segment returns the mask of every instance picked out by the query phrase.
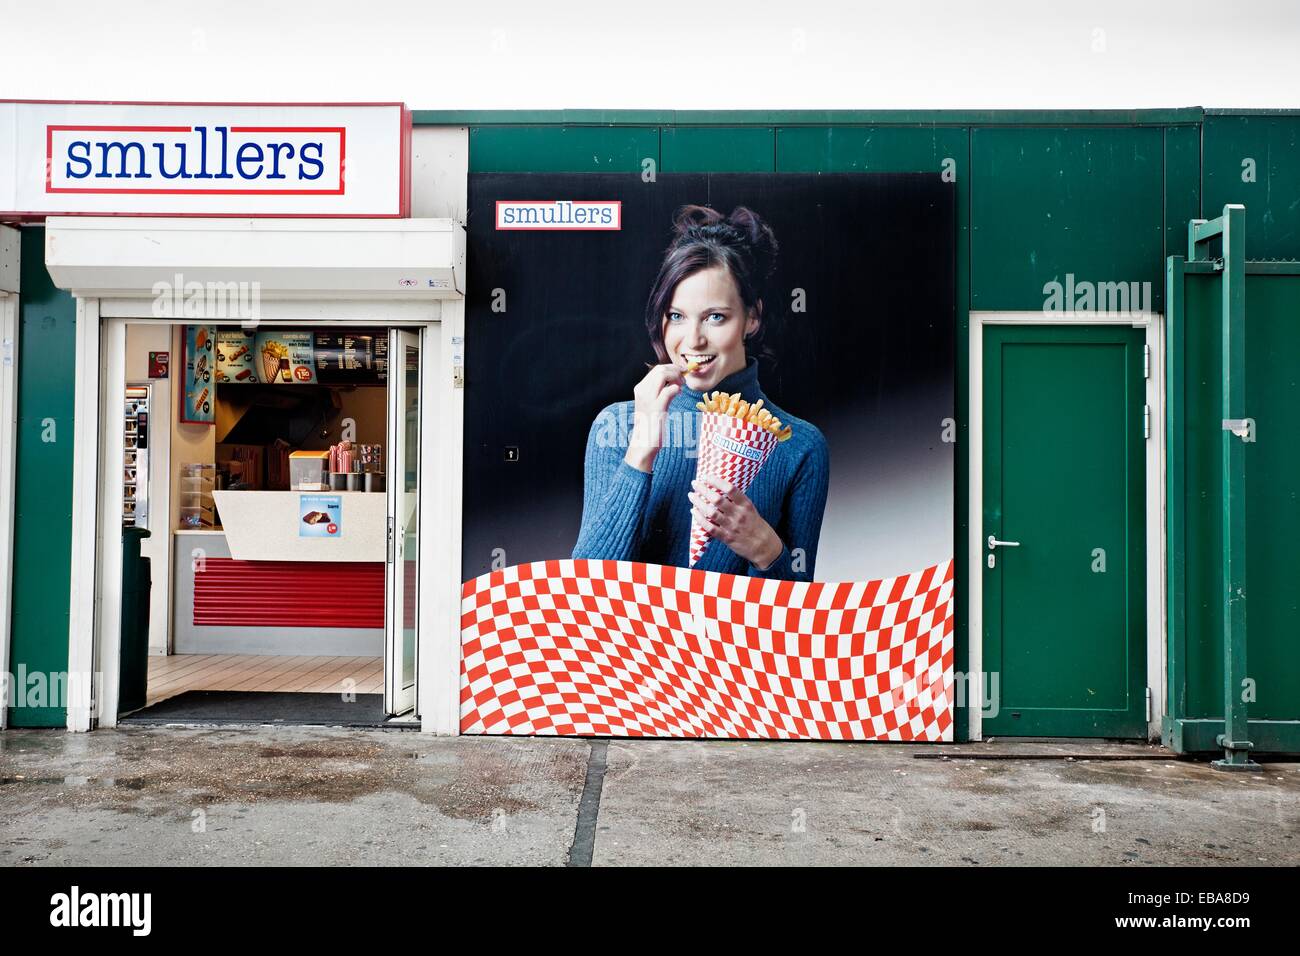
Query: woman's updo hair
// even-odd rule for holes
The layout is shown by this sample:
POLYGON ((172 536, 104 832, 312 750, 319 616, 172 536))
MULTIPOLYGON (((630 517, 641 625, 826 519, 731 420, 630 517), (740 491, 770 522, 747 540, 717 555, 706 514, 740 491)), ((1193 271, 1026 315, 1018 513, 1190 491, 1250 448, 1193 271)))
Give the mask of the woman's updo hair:
POLYGON ((758 331, 746 340, 751 350, 761 344, 764 300, 775 268, 777 244, 773 231, 759 215, 744 206, 737 206, 728 217, 709 207, 689 205, 680 208, 674 218, 673 236, 648 299, 645 318, 647 331, 659 362, 666 363, 669 359, 663 340, 663 321, 671 305, 673 294, 678 283, 696 272, 719 265, 726 267, 735 281, 745 308, 753 310, 760 323, 758 331))

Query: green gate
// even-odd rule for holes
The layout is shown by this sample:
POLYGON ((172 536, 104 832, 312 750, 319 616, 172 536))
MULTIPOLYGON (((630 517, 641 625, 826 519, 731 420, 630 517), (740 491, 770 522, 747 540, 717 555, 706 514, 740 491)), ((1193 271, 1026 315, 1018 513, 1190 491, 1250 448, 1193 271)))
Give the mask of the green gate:
POLYGON ((1300 412, 1300 262, 1245 260, 1245 207, 1229 204, 1217 220, 1190 222, 1188 258, 1170 257, 1167 264, 1168 342, 1168 697, 1163 729, 1164 742, 1176 752, 1224 751, 1216 767, 1251 768, 1250 751, 1300 752, 1300 594, 1295 575, 1300 562, 1300 446, 1293 426, 1300 412))

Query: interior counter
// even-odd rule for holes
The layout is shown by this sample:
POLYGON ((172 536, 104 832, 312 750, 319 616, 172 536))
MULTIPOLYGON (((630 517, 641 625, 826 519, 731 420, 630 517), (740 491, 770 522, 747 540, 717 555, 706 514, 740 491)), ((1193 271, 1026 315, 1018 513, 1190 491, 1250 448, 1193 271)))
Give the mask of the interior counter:
POLYGON ((359 492, 253 491, 217 490, 213 495, 231 557, 237 560, 259 561, 330 562, 384 562, 386 557, 387 495, 381 492, 359 492), (325 533, 335 522, 322 518, 315 523, 304 521, 304 515, 326 515, 319 505, 320 499, 336 499, 340 508, 334 533, 325 533))
MULTIPOLYGON (((335 656, 375 656, 383 653, 385 606, 385 565, 380 561, 315 560, 311 561, 241 560, 231 554, 227 533, 198 529, 174 531, 173 564, 174 599, 172 617, 175 654, 255 654, 335 656)), ((341 541, 324 541, 335 546, 341 541)))

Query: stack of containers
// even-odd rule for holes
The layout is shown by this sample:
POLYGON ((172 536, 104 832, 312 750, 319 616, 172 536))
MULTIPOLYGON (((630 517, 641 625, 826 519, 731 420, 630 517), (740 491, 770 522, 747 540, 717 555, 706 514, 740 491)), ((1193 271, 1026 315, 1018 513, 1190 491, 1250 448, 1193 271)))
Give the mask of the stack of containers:
POLYGON ((382 445, 356 443, 348 441, 343 441, 329 448, 330 490, 367 491, 384 491, 382 445))

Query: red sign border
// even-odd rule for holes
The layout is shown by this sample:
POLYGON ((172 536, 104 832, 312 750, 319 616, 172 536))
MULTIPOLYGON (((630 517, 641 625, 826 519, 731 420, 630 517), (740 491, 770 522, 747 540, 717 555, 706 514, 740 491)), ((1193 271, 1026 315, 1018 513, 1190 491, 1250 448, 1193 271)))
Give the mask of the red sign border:
POLYGON ((553 231, 599 231, 604 232, 621 231, 623 225, 621 200, 574 199, 528 200, 497 199, 494 205, 494 231, 544 232, 553 231), (500 207, 503 202, 512 205, 554 205, 559 202, 590 204, 611 205, 618 207, 618 227, 603 226, 500 226, 500 207))
MULTIPOLYGON (((0 106, 15 104, 50 105, 222 107, 332 107, 345 108, 368 107, 396 107, 400 109, 398 199, 397 212, 375 213, 343 213, 327 212, 305 213, 264 212, 163 212, 28 210, 0 211, 0 221, 27 221, 40 220, 50 216, 120 216, 142 218, 182 218, 397 219, 410 217, 410 156, 413 112, 402 102, 193 102, 0 99, 0 106)), ((242 195, 276 195, 269 190, 250 190, 236 193, 242 195)), ((49 128, 47 124, 47 187, 49 182, 49 128)), ((157 194, 140 190, 126 190, 125 193, 157 194)), ((203 190, 199 194, 221 195, 217 191, 203 190)), ((148 127, 118 127, 138 131, 148 127)), ((255 127, 270 131, 276 127, 255 127)))

